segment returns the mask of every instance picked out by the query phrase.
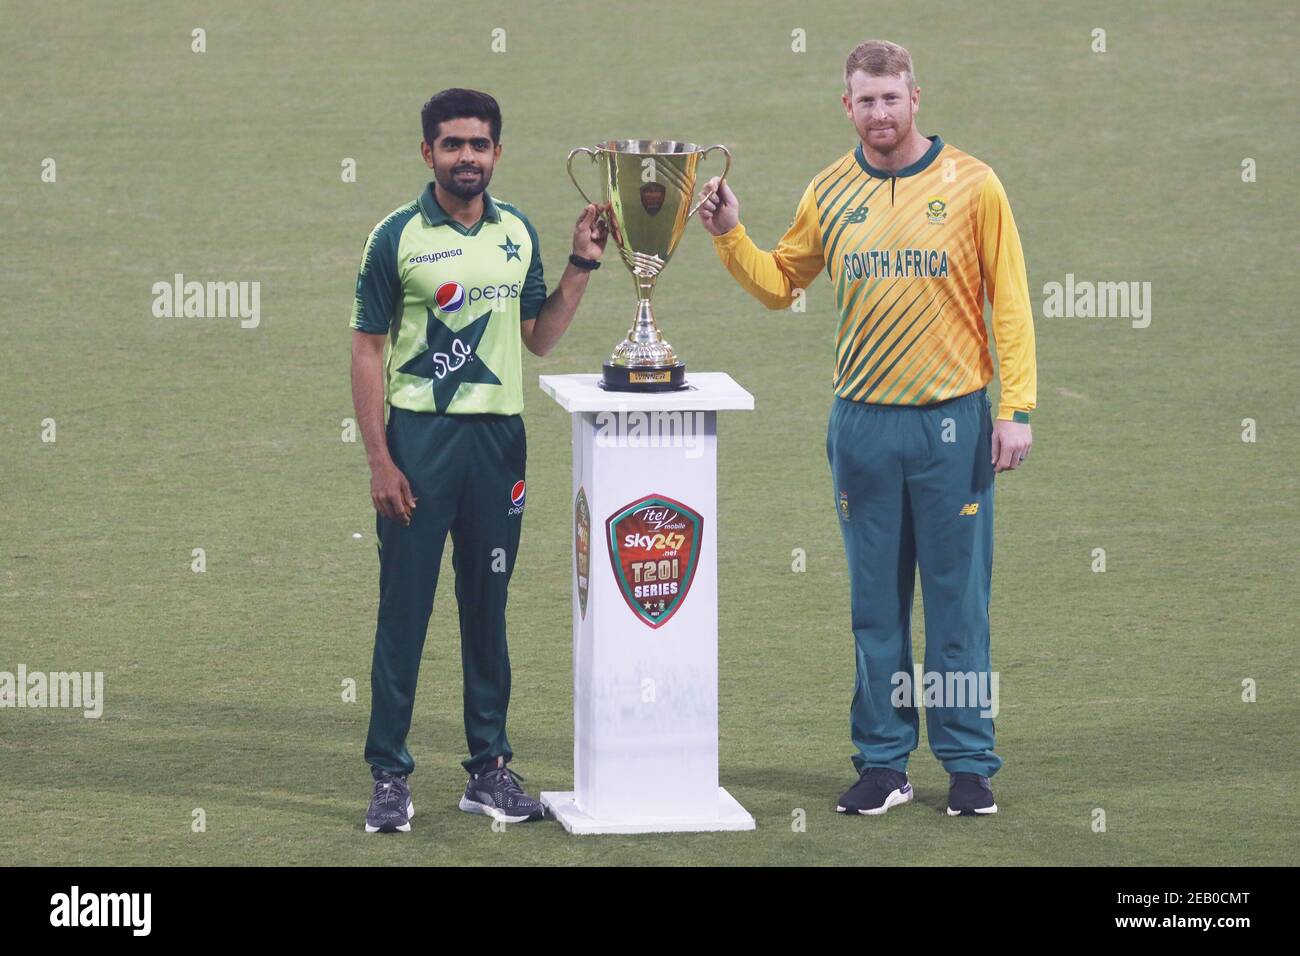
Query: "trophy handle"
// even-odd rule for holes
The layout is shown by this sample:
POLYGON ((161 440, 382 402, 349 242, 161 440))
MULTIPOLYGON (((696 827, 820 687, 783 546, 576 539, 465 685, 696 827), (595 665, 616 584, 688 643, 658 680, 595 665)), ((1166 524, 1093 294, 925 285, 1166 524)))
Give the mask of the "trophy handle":
MULTIPOLYGON (((729 172, 731 164, 731 155, 728 149, 724 145, 718 144, 701 150, 703 160, 712 150, 722 150, 726 159, 726 163, 723 174, 719 179, 719 187, 724 180, 729 172)), ((703 204, 713 197, 714 193, 718 190, 714 191, 705 196, 688 212, 687 219, 694 215, 703 204)))
POLYGON ((572 170, 572 163, 575 156, 579 153, 586 153, 594 163, 598 157, 596 151, 590 148, 584 147, 578 147, 569 152, 566 162, 566 168, 571 180, 586 202, 590 204, 600 206, 600 204, 593 201, 586 193, 576 179, 572 170))

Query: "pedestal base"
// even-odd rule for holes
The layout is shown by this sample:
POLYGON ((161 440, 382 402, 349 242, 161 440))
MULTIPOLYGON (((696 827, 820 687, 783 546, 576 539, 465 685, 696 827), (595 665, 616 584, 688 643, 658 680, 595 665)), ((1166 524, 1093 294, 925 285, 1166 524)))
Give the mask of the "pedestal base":
POLYGON ((573 792, 542 792, 539 798, 569 833, 581 835, 592 834, 624 834, 686 832, 742 831, 756 829, 754 818, 723 788, 718 788, 719 809, 717 817, 703 820, 654 818, 649 816, 615 820, 592 818, 576 806, 573 792))

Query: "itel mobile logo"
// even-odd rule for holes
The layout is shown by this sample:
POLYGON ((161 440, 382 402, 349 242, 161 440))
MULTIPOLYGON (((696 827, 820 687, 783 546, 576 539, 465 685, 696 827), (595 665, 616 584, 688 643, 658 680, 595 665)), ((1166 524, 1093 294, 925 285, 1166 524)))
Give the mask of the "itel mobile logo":
POLYGON ((661 627, 681 607, 692 583, 698 561, 703 529, 703 517, 682 503, 661 495, 652 495, 627 504, 606 520, 607 537, 613 571, 621 593, 637 618, 652 628, 661 627))
POLYGON ((524 480, 517 480, 512 487, 510 495, 512 506, 508 511, 508 514, 513 515, 521 514, 524 508, 526 489, 524 480))
POLYGON ((679 530, 685 526, 685 522, 680 516, 678 512, 668 508, 648 507, 637 510, 637 513, 646 526, 655 531, 670 530, 679 530))

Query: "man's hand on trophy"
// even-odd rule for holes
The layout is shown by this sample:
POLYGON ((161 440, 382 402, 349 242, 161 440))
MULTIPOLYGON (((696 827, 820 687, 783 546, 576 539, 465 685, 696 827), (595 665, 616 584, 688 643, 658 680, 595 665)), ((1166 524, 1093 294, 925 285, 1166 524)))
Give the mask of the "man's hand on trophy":
POLYGON ((588 203, 576 223, 573 238, 573 253, 583 258, 599 260, 605 248, 609 233, 603 207, 588 203))
POLYGON ((699 207, 699 218, 705 229, 714 236, 719 236, 733 229, 739 222, 739 205, 737 197, 726 182, 718 177, 712 177, 698 196, 702 200, 713 191, 713 195, 699 207))

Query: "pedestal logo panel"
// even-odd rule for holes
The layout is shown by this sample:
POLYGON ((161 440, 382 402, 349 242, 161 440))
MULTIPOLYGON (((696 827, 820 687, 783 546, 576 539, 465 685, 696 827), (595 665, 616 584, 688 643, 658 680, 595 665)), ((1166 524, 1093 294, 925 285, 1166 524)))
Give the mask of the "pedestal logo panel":
POLYGON ((575 501, 575 571, 581 618, 585 620, 589 589, 590 537, 590 510, 584 488, 580 486, 575 501))
POLYGON ((639 499, 620 508, 605 521, 612 569, 620 591, 632 612, 649 627, 657 628, 666 623, 685 601, 695 574, 703 538, 703 518, 698 512, 679 501, 657 494, 639 499))

